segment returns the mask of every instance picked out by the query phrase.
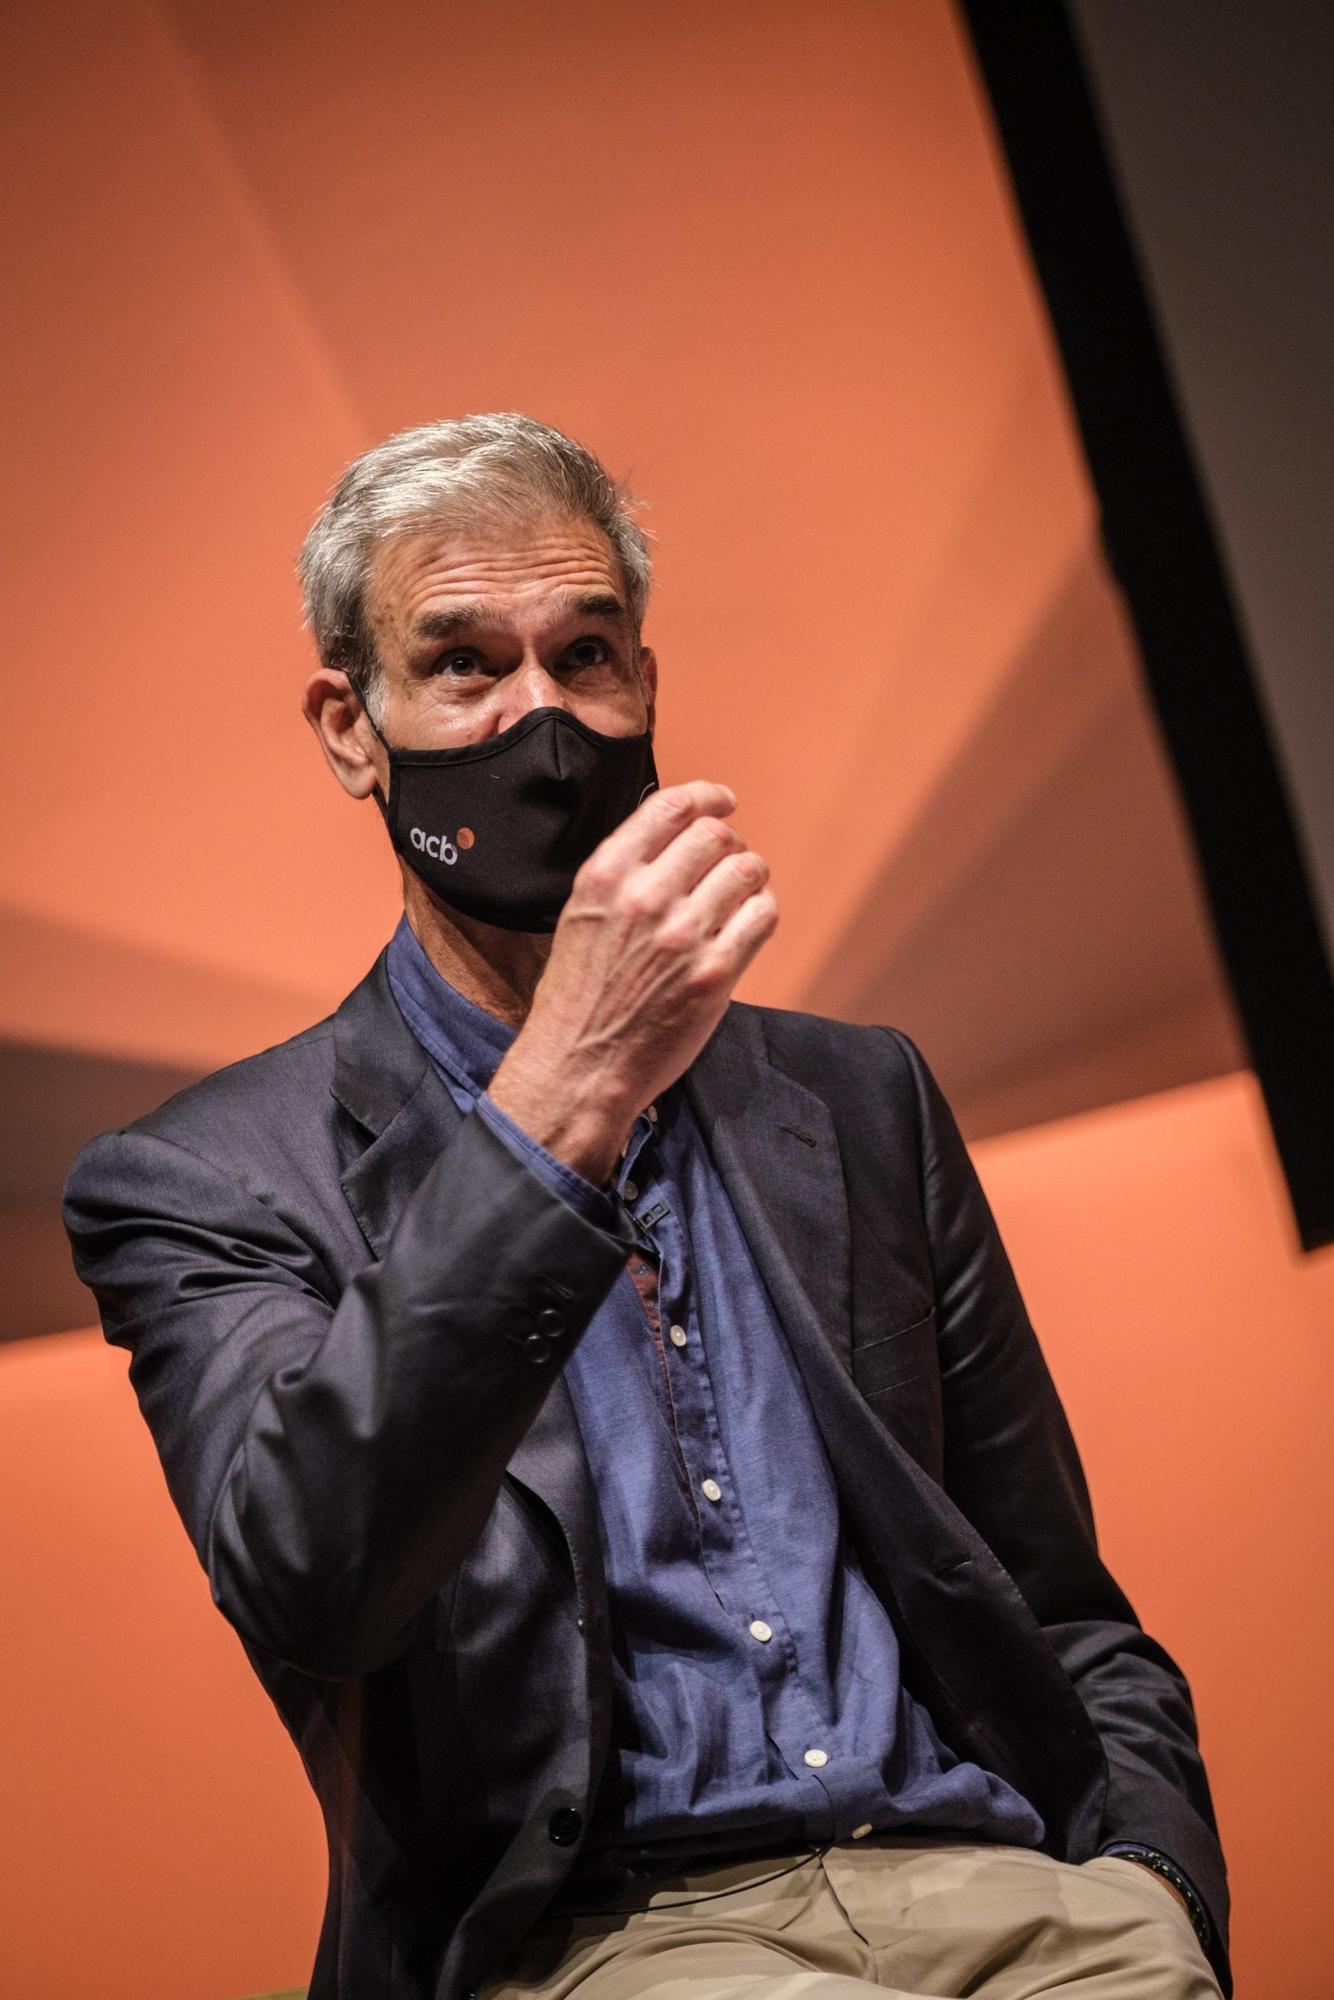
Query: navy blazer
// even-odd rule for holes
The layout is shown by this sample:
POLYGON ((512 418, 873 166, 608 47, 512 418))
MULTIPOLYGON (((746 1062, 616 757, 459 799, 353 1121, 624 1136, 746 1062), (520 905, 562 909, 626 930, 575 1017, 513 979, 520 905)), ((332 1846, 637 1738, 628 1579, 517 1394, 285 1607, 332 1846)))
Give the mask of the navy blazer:
MULTIPOLYGON (((461 1117, 396 1007, 381 959, 331 1019, 204 1080, 126 1130, 92 1141, 73 1167, 64 1206, 78 1271, 97 1295, 108 1339, 129 1349, 134 1388, 211 1587, 296 1743, 327 1821, 331 1878, 310 2000, 460 2000, 498 1968, 558 1888, 578 1855, 606 1751, 610 1678, 596 1503, 561 1365, 624 1263, 630 1240, 591 1225, 537 1179, 479 1119, 461 1117)), ((915 1046, 899 1033, 735 1004, 684 1079, 690 1100, 802 1372, 861 1563, 895 1618, 907 1684, 953 1749, 1007 1778, 1043 1815, 1048 1852, 1077 1863, 1118 1837, 1158 1846, 1191 1875, 1215 1920, 1215 1970, 1228 1993, 1226 1878, 1185 1677, 1148 1635, 1100 1559, 1077 1451, 988 1208, 948 1107, 915 1046)))

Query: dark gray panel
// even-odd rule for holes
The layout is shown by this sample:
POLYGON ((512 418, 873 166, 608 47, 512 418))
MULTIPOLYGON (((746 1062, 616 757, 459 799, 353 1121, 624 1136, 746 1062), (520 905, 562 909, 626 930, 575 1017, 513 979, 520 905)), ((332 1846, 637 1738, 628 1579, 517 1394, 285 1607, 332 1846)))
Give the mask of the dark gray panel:
POLYGON ((86 1325, 97 1318, 94 1302, 74 1277, 58 1209, 61 1189, 75 1155, 89 1138, 132 1121, 198 1076, 198 1071, 9 1041, 0 1043, 0 1098, 6 1109, 0 1132, 0 1242, 3 1246, 6 1281, 0 1296, 0 1340, 86 1325))

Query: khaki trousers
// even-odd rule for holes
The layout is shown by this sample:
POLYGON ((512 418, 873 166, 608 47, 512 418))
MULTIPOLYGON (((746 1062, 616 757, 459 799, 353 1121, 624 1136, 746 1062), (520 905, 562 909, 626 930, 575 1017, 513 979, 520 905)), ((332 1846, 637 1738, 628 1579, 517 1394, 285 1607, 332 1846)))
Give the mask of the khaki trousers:
POLYGON ((1219 1989, 1182 1907, 1163 1883, 1140 1865, 1109 1857, 1071 1866, 1029 1849, 883 1834, 832 1848, 821 1856, 771 1856, 697 1870, 654 1885, 631 1915, 548 1916, 524 1942, 520 1956, 504 1975, 481 1988, 476 2000, 825 2000, 863 2000, 869 1990, 906 2000, 922 1996, 1008 2000, 1070 1994, 1081 2000, 1219 2000, 1219 1989), (672 1908, 722 1890, 736 1893, 672 1908))

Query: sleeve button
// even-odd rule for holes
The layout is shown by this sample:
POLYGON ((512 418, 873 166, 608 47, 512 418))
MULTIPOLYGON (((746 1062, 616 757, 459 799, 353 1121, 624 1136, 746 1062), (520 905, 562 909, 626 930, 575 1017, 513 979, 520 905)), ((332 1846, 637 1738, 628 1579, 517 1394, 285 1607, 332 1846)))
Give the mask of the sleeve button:
POLYGON ((543 1365, 549 1361, 552 1352, 548 1342, 540 1333, 529 1333, 520 1344, 530 1361, 537 1365, 543 1365))
POLYGON ((553 1812, 548 1821, 548 1834, 552 1842, 559 1846, 573 1845, 578 1839, 582 1831, 583 1823, 582 1815, 571 1807, 562 1807, 553 1812))
POLYGON ((565 1316, 557 1307, 548 1306, 542 1309, 537 1316, 537 1323, 540 1331, 548 1340, 555 1340, 565 1333, 567 1324, 565 1316))

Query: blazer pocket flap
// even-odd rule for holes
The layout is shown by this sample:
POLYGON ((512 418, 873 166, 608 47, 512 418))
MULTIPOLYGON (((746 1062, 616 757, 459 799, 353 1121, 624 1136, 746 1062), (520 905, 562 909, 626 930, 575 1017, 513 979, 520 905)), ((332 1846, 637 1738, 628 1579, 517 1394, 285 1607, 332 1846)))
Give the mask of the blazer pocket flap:
POLYGON ((937 1316, 934 1308, 922 1318, 866 1345, 854 1349, 852 1359, 854 1380, 863 1394, 869 1396, 924 1373, 934 1372, 938 1366, 936 1352, 937 1316))

